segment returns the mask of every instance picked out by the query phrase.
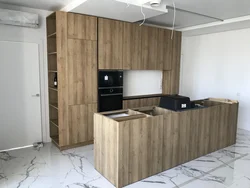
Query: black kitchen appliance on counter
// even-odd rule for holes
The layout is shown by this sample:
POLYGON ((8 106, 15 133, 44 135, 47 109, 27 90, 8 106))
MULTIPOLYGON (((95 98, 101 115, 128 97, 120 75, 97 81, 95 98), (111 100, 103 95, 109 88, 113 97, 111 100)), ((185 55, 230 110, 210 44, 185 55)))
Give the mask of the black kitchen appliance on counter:
POLYGON ((160 107, 172 110, 177 111, 188 109, 192 108, 191 107, 191 102, 189 97, 182 96, 178 95, 167 95, 162 97, 161 98, 160 103, 160 107))
POLYGON ((100 70, 98 74, 98 100, 99 98, 98 107, 98 111, 101 112, 107 111, 118 110, 123 108, 123 71, 111 70, 100 70))

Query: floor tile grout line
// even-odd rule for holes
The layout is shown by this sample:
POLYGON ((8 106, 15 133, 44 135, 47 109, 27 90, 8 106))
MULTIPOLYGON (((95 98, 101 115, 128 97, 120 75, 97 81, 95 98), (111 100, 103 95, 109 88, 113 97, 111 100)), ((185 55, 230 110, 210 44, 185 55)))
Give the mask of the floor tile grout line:
POLYGON ((243 158, 249 155, 250 154, 243 154, 243 155, 230 161, 219 166, 215 168, 210 170, 210 171, 204 173, 206 174, 195 177, 194 178, 179 185, 172 188, 179 188, 184 186, 190 183, 200 179, 200 178, 205 177, 205 176, 210 174, 210 173, 215 171, 223 167, 227 166, 231 163, 235 161, 243 158))

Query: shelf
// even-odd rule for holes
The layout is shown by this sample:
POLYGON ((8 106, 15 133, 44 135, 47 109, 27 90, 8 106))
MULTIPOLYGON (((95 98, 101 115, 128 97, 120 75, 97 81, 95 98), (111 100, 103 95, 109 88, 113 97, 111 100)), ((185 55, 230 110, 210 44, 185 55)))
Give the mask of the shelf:
POLYGON ((58 128, 59 127, 58 124, 58 119, 51 119, 50 122, 55 126, 58 128))
POLYGON ((56 109, 58 109, 58 104, 56 103, 50 103, 49 105, 56 109))
POLYGON ((56 32, 53 33, 47 36, 47 38, 54 37, 56 37, 56 32))
POLYGON ((57 73, 59 71, 52 70, 48 70, 49 73, 57 73))
POLYGON ((49 52, 48 55, 56 55, 58 53, 56 52, 49 52))
POLYGON ((59 148, 59 136, 51 136, 52 142, 55 143, 59 148))
POLYGON ((56 88, 49 87, 49 89, 54 91, 58 91, 58 89, 56 88))

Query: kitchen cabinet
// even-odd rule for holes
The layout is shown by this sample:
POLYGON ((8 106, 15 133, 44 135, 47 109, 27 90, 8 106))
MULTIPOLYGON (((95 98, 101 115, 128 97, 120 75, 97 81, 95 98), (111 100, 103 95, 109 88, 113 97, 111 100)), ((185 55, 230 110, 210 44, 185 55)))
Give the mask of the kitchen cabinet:
POLYGON ((84 40, 68 39, 68 64, 69 86, 68 84, 69 90, 69 105, 88 104, 93 103, 97 103, 97 46, 97 41, 88 40, 84 40))
POLYGON ((116 187, 120 188, 160 172, 167 170, 215 151, 232 145, 236 143, 237 122, 239 102, 226 99, 204 99, 206 100, 194 101, 197 104, 203 105, 204 107, 181 111, 174 111, 156 107, 147 107, 130 110, 130 109, 101 113, 95 113, 94 117, 95 137, 95 168, 116 187))
POLYGON ((68 23, 67 27, 68 33, 68 38, 73 39, 77 39, 92 40, 97 41, 97 17, 89 16, 80 14, 68 13, 67 12, 68 23))
POLYGON ((97 111, 97 103, 92 103, 94 104, 89 104, 79 105, 69 106, 69 135, 70 143, 73 144, 81 143, 86 142, 93 140, 94 135, 93 126, 93 116, 97 111))
POLYGON ((127 114, 127 116, 125 117, 113 119, 108 117, 108 115, 112 115, 112 112, 102 113, 101 114, 95 113, 94 117, 95 141, 94 154, 95 152, 95 168, 106 178, 118 188, 121 188, 129 184, 153 175, 162 171, 162 160, 163 130, 163 116, 154 116, 154 117, 131 110, 123 110, 119 111, 115 111, 117 115, 118 113, 127 114))
POLYGON ((158 28, 158 55, 157 59, 159 63, 163 65, 163 70, 171 70, 172 68, 172 63, 173 45, 173 40, 171 39, 171 35, 172 31, 170 30, 158 28))
POLYGON ((159 50, 160 49, 158 45, 159 45, 158 40, 159 33, 159 29, 155 27, 143 26, 142 27, 142 63, 144 70, 161 70, 163 69, 163 65, 162 62, 158 61, 159 59, 158 55, 159 53, 158 49, 159 50))
POLYGON ((147 106, 159 106, 160 101, 160 97, 156 97, 152 98, 145 98, 137 99, 127 100, 123 100, 123 109, 134 108, 142 107, 147 106))
POLYGON ((123 42, 123 69, 126 70, 143 70, 147 68, 142 64, 141 55, 142 51, 141 44, 141 38, 142 28, 137 24, 130 23, 124 22, 123 42))
POLYGON ((93 143, 93 113, 97 111, 97 18, 95 17, 57 11, 47 17, 48 58, 49 100, 50 135, 53 143, 60 149, 62 150, 74 147, 86 145, 93 143), (57 76, 58 83, 58 87, 53 87, 53 77, 57 76))
POLYGON ((157 28, 153 27, 146 26, 142 27, 142 64, 144 69, 149 70, 171 70, 172 68, 172 48, 171 31, 166 29, 157 28))
POLYGON ((163 80, 162 84, 163 94, 177 94, 179 93, 180 75, 180 69, 181 51, 181 45, 182 33, 175 30, 173 40, 171 46, 172 44, 171 61, 171 70, 164 70, 163 73, 163 80))
POLYGON ((123 69, 123 38, 124 26, 124 22, 113 20, 101 18, 98 18, 98 59, 99 69, 123 69))

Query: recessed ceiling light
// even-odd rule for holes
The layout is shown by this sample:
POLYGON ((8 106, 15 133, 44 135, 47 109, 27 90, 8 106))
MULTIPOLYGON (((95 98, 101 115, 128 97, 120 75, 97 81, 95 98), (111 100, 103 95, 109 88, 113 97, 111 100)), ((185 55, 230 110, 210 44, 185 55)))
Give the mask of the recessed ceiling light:
POLYGON ((156 7, 160 6, 161 2, 161 0, 151 0, 150 3, 150 4, 152 7, 156 7))

